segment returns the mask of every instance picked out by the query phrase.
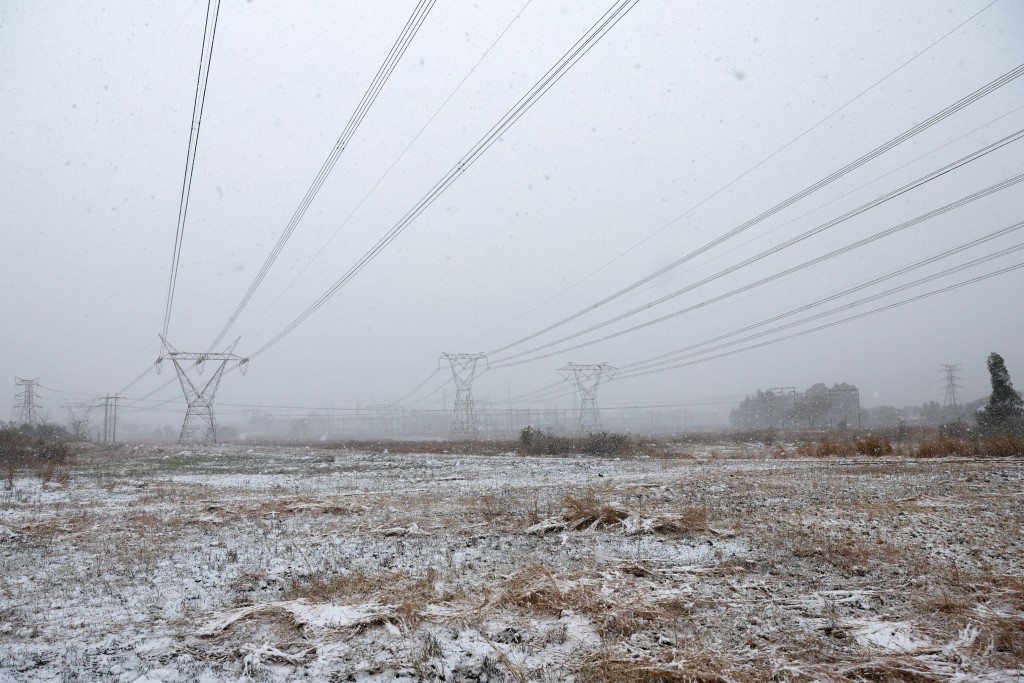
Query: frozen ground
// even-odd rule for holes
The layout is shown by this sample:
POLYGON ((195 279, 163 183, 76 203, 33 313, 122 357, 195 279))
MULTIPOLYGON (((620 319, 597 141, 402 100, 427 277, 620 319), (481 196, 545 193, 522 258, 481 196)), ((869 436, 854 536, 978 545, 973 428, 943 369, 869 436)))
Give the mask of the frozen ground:
POLYGON ((1024 481, 1024 461, 783 460, 711 450, 669 459, 529 458, 514 456, 401 455, 331 450, 229 446, 197 450, 140 446, 82 456, 64 485, 24 476, 0 494, 0 680, 125 681, 443 680, 448 681, 739 681, 744 680, 1024 681, 1024 481))

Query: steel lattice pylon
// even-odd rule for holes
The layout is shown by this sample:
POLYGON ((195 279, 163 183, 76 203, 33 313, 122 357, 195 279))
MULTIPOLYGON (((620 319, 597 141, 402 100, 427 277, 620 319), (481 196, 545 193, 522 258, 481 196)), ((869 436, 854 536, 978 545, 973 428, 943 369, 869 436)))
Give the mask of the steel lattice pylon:
POLYGON ((38 379, 23 379, 16 377, 16 386, 24 387, 22 391, 16 395, 16 403, 15 407, 18 413, 17 424, 25 424, 34 425, 40 422, 38 415, 38 407, 36 403, 36 395, 35 391, 38 384, 38 379))
POLYGON ((943 372, 946 385, 943 407, 947 414, 952 413, 954 421, 963 419, 963 411, 959 396, 958 390, 962 388, 958 376, 960 368, 960 364, 943 364, 941 367, 943 372))
POLYGON ((611 373, 615 369, 603 362, 595 364, 582 364, 570 363, 565 367, 560 369, 563 379, 574 378, 580 399, 579 411, 576 434, 580 436, 597 431, 601 428, 600 414, 597 402, 597 393, 602 379, 611 377, 611 373))
POLYGON ((452 436, 461 436, 472 435, 477 432, 477 428, 472 390, 472 384, 476 375, 477 363, 483 359, 486 363, 487 356, 483 353, 443 353, 439 361, 448 360, 456 387, 456 396, 454 405, 450 432, 452 436))
POLYGON ((89 426, 91 415, 94 405, 91 403, 70 403, 65 406, 68 416, 68 424, 74 437, 78 440, 83 441, 88 440, 89 436, 89 426))
POLYGON ((208 442, 217 442, 217 427, 213 407, 215 396, 224 373, 230 362, 237 362, 241 373, 245 373, 249 360, 233 353, 237 339, 222 353, 202 353, 180 352, 176 350, 161 336, 163 354, 157 361, 158 371, 164 356, 170 358, 174 366, 186 400, 187 408, 178 443, 185 443, 192 440, 208 442), (183 363, 194 360, 196 372, 201 375, 206 362, 216 363, 216 368, 211 377, 205 384, 193 381, 186 372, 183 363))

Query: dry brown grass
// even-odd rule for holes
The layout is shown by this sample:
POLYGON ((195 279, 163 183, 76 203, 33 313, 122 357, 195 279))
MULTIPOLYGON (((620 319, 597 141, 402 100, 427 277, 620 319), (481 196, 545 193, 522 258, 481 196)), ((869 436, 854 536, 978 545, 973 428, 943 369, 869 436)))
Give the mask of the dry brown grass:
POLYGON ((878 435, 870 434, 863 437, 850 439, 834 436, 828 436, 815 441, 809 441, 799 444, 796 451, 799 456, 824 458, 833 457, 852 457, 858 455, 879 456, 895 454, 896 450, 888 440, 878 435))
POLYGON ((706 509, 697 507, 685 507, 680 512, 666 515, 661 515, 651 518, 650 524, 644 526, 643 533, 678 534, 687 535, 707 531, 709 522, 709 514, 706 509))
POLYGON ((863 575, 873 567, 891 567, 897 560, 905 568, 920 560, 916 549, 904 546, 896 547, 879 537, 874 538, 827 528, 809 528, 791 527, 787 529, 777 530, 770 541, 773 546, 790 553, 796 558, 824 563, 848 574, 863 575))
POLYGON ((978 439, 970 439, 951 437, 944 437, 922 441, 914 447, 913 454, 919 458, 925 458, 955 456, 990 457, 1017 457, 1024 456, 1024 437, 1002 436, 978 439))
POLYGON ((984 632, 996 653, 1019 663, 1024 660, 1024 617, 1017 615, 993 615, 986 619, 983 626, 984 632))
POLYGON ((415 575, 404 571, 370 574, 360 571, 324 578, 314 573, 308 577, 296 579, 284 592, 285 599, 306 599, 315 603, 330 603, 374 600, 394 606, 395 614, 407 625, 419 623, 424 609, 434 598, 455 596, 437 596, 434 588, 438 573, 430 567, 423 575, 415 575))
MULTIPOLYGON (((604 639, 614 641, 653 628, 689 614, 691 605, 677 598, 649 600, 643 595, 634 596, 629 592, 622 594, 606 594, 601 590, 599 581, 593 577, 581 577, 561 579, 549 569, 541 565, 532 565, 513 575, 506 581, 496 606, 511 607, 553 615, 570 610, 588 617, 597 633, 604 639)), ((626 568, 625 573, 633 573, 626 568)))
POLYGON ((736 683, 767 679, 768 672, 762 672, 765 678, 736 671, 734 662, 705 653, 678 661, 660 662, 655 660, 627 659, 613 656, 608 651, 599 651, 579 664, 576 670, 579 681, 597 683, 620 683, 626 681, 638 683, 736 683))
POLYGON ((688 535, 709 531, 709 514, 705 508, 690 506, 670 510, 659 509, 651 510, 642 506, 628 507, 616 501, 608 502, 592 490, 578 495, 567 495, 562 500, 562 509, 557 518, 541 519, 537 509, 527 511, 526 518, 529 533, 540 534, 564 531, 586 531, 618 529, 629 535, 661 534, 666 535, 688 535))
POLYGON ((536 610, 557 614, 562 610, 569 608, 567 597, 560 588, 553 572, 541 565, 531 565, 511 576, 505 583, 502 596, 499 600, 499 605, 510 605, 525 609, 536 610))
POLYGON ((844 669, 840 672, 841 680, 859 683, 937 683, 946 679, 928 670, 919 662, 906 658, 892 658, 875 660, 844 669))
POLYGON ((917 608, 925 614, 939 615, 947 618, 955 616, 964 616, 974 607, 974 603, 955 593, 948 590, 941 589, 936 593, 924 594, 917 602, 917 608))
POLYGON ((877 435, 868 435, 855 441, 855 448, 858 453, 863 455, 876 456, 890 455, 894 451, 893 447, 888 441, 877 435))
POLYGON ((606 503, 593 494, 589 493, 581 497, 566 496, 563 500, 564 509, 563 518, 567 523, 566 528, 572 530, 605 528, 623 522, 629 515, 629 511, 615 503, 606 503))

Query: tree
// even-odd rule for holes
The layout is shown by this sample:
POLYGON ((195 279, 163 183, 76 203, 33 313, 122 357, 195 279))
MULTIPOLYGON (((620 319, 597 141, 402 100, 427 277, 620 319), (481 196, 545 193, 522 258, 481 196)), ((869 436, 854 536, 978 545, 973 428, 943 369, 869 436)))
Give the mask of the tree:
POLYGON ((987 363, 991 379, 992 391, 988 405, 977 412, 978 427, 984 432, 991 433, 1024 432, 1024 399, 1019 392, 1015 391, 1003 358, 994 352, 989 355, 987 363))

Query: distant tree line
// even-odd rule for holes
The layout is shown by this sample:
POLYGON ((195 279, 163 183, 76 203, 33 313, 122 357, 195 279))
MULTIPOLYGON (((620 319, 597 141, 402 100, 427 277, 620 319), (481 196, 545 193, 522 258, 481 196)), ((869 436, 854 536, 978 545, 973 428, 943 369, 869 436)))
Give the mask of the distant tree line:
POLYGON ((758 390, 756 394, 747 396, 730 414, 730 424, 739 429, 760 429, 764 428, 783 429, 805 428, 818 429, 843 429, 857 426, 860 417, 859 388, 846 383, 839 383, 829 387, 822 383, 818 383, 799 393, 793 388, 758 390))
POLYGON ((844 383, 829 387, 819 382, 801 393, 791 389, 759 390, 745 399, 730 415, 730 423, 738 429, 787 428, 830 429, 891 427, 907 424, 937 426, 960 425, 965 428, 976 428, 981 435, 994 436, 1007 434, 1024 436, 1024 397, 1014 387, 1004 360, 998 353, 990 353, 987 362, 992 388, 991 394, 959 406, 945 406, 935 401, 928 401, 918 406, 881 406, 860 409, 858 387, 844 383))

